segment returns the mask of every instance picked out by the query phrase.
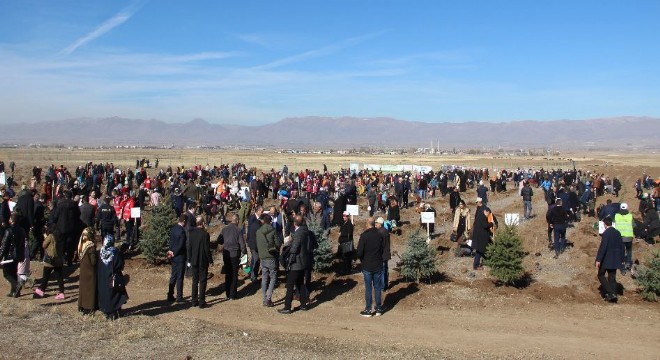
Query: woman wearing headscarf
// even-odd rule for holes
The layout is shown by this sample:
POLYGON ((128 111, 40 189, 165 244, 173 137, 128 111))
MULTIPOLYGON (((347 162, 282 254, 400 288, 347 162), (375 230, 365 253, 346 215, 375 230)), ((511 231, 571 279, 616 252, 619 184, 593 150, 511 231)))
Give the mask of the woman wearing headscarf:
POLYGON ((97 258, 96 247, 94 241, 94 233, 92 228, 86 228, 82 233, 78 247, 78 252, 80 259, 79 292, 78 303, 78 310, 85 315, 89 314, 96 310, 98 305, 96 284, 97 280, 96 272, 97 258))
POLYGON ((114 236, 107 234, 104 239, 103 246, 100 252, 100 261, 97 262, 97 274, 98 296, 99 309, 105 314, 107 319, 113 320, 119 318, 121 306, 126 303, 128 296, 125 287, 124 277, 122 272, 124 265, 124 261, 122 255, 114 245, 114 236))
POLYGON ((470 211, 466 205, 464 200, 460 200, 458 208, 454 215, 453 226, 453 231, 456 236, 454 240, 455 241, 460 244, 461 241, 464 234, 469 234, 471 230, 470 211))

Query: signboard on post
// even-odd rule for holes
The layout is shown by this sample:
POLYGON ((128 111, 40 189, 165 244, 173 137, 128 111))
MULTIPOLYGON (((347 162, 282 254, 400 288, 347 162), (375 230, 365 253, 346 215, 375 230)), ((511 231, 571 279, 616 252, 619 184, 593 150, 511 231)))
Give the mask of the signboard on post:
POLYGON ((420 213, 421 217, 421 223, 426 224, 436 223, 435 222, 435 213, 433 212, 422 212, 420 213))
POLYGON ((140 208, 138 207, 133 207, 135 208, 131 208, 131 218, 140 218, 141 216, 140 208))
POLYGON ((422 224, 426 224, 427 232, 427 238, 426 243, 429 244, 431 239, 430 232, 430 224, 435 223, 435 212, 421 212, 420 215, 422 224))
POLYGON ((358 216, 359 214, 359 206, 357 205, 346 205, 346 211, 352 216, 358 216))
POLYGON ((509 226, 518 226, 520 221, 520 215, 516 213, 506 213, 505 216, 505 224, 509 226))
POLYGON ((0 185, 6 185, 6 176, 5 172, 1 172, 0 175, 0 185))

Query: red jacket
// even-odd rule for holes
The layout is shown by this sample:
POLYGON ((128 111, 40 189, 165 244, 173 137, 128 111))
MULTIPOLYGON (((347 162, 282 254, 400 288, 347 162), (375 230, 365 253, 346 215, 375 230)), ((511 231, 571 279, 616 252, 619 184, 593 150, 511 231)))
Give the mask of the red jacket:
POLYGON ((122 201, 121 206, 122 211, 121 215, 121 219, 128 221, 131 219, 131 209, 136 206, 134 204, 134 199, 130 196, 126 201, 122 201))

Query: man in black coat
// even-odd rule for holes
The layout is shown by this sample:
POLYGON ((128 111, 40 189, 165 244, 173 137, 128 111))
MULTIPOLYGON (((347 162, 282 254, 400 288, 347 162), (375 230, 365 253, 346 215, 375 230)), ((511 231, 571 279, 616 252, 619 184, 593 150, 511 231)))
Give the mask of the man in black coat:
POLYGON ((261 221, 259 220, 263 212, 263 206, 258 206, 255 210, 254 214, 250 215, 248 220, 247 244, 250 249, 251 257, 251 265, 250 278, 253 283, 256 283, 258 279, 257 275, 259 272, 260 263, 259 258, 257 247, 256 235, 257 231, 262 225, 261 221))
POLYGON ((560 254, 564 251, 566 244, 566 232, 569 215, 563 205, 564 200, 561 198, 557 198, 555 204, 549 208, 546 218, 550 228, 554 233, 554 244, 555 254, 554 259, 557 259, 560 254))
POLYGON ((605 300, 612 302, 617 302, 617 296, 616 270, 622 268, 624 261, 624 247, 621 235, 619 231, 612 227, 612 218, 606 217, 603 221, 606 228, 601 237, 601 241, 595 261, 595 264, 598 270, 598 278, 601 284, 602 289, 605 295, 605 300), (607 273, 607 281, 605 278, 605 273, 607 273))
POLYGON ((112 205, 110 204, 112 200, 111 196, 106 196, 102 205, 97 209, 96 216, 96 226, 101 232, 101 238, 105 238, 107 234, 113 235, 115 230, 115 229, 119 227, 119 221, 117 217, 116 212, 112 205))
POLYGON ((169 240, 167 256, 171 263, 171 274, 169 282, 169 286, 167 296, 167 300, 171 302, 175 301, 179 303, 183 302, 183 282, 184 278, 187 252, 187 235, 185 227, 186 219, 186 215, 181 215, 178 220, 178 223, 173 226, 170 231, 170 240, 169 240), (176 299, 174 296, 174 289, 176 285, 176 299))
POLYGON ((239 219, 238 214, 232 214, 229 225, 225 226, 218 237, 218 244, 223 246, 223 263, 225 274, 225 289, 226 295, 229 300, 236 300, 238 281, 238 273, 240 257, 246 253, 246 246, 243 233, 238 227, 239 219))
POLYGON ((32 232, 34 239, 34 241, 30 250, 30 258, 32 259, 41 260, 44 255, 44 251, 42 245, 44 238, 45 212, 45 208, 44 203, 46 199, 46 194, 39 195, 35 190, 33 199, 34 203, 34 212, 32 232))
POLYGON ((385 251, 385 240, 381 234, 375 227, 375 218, 369 217, 367 224, 367 229, 361 234, 357 248, 357 256, 361 262, 365 285, 365 309, 360 314, 361 316, 370 317, 374 315, 379 316, 383 314, 382 303, 383 275, 382 277, 383 265, 383 255, 385 251), (372 311, 372 294, 375 290, 375 312, 372 311))
POLYGON ((188 231, 188 240, 187 255, 188 263, 191 268, 192 278, 192 306, 198 306, 202 308, 206 307, 205 295, 207 283, 208 271, 208 267, 214 263, 210 249, 210 235, 204 228, 204 220, 203 216, 197 216, 196 221, 197 227, 193 228, 188 231))
POLYGON ((68 266, 72 265, 74 254, 78 240, 78 234, 80 231, 80 210, 77 204, 72 199, 72 191, 66 190, 62 199, 58 201, 53 220, 65 244, 65 258, 68 266))
POLYGON ((308 293, 303 288, 305 271, 311 263, 309 256, 309 251, 308 247, 310 234, 308 228, 304 225, 302 216, 298 215, 294 217, 294 230, 291 235, 292 240, 290 245, 286 288, 285 304, 283 309, 277 311, 282 314, 292 314, 291 304, 293 299, 294 287, 301 289, 300 294, 300 310, 307 311, 307 301, 308 293))
POLYGON ((89 204, 89 200, 88 196, 84 195, 82 197, 82 203, 80 206, 80 219, 85 228, 89 227, 93 227, 95 223, 95 209, 93 205, 89 204))

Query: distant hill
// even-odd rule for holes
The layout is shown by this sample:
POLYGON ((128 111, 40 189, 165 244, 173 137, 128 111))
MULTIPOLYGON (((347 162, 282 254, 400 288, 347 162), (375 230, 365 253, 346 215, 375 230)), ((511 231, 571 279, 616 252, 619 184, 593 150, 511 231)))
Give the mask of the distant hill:
POLYGON ((600 148, 660 148, 660 119, 648 117, 625 117, 579 120, 493 122, 429 123, 399 120, 390 118, 320 117, 287 118, 275 123, 255 126, 212 124, 200 118, 186 123, 168 123, 157 120, 146 120, 112 117, 96 119, 87 118, 45 122, 9 124, 5 126, 1 142, 8 144, 129 145, 219 146, 228 145, 287 147, 350 147, 373 146, 390 147, 403 146, 428 147, 439 140, 442 148, 517 147, 547 147, 582 148, 594 146, 600 148))

